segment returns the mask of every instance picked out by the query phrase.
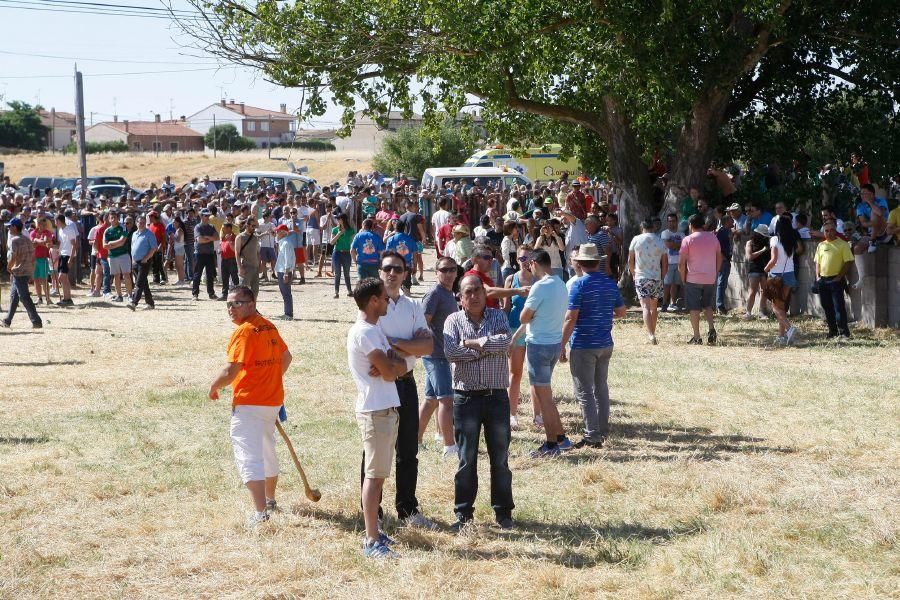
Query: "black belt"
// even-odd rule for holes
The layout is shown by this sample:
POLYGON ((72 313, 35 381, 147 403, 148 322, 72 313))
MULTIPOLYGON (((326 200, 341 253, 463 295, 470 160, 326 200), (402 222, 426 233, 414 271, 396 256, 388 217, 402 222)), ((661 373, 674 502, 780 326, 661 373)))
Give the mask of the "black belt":
POLYGON ((494 393, 494 389, 468 390, 464 390, 454 389, 454 392, 461 395, 477 397, 483 397, 492 395, 494 393))
POLYGON ((412 370, 411 370, 406 373, 396 378, 397 381, 406 381, 413 380, 414 376, 414 374, 412 370))

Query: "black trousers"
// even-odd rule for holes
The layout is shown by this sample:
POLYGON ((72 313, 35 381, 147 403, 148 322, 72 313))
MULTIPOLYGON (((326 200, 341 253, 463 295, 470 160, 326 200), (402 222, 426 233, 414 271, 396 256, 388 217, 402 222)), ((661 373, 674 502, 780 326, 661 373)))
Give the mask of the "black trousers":
POLYGON ((151 261, 144 263, 136 263, 133 268, 136 278, 136 282, 131 301, 132 304, 137 305, 143 296, 147 305, 151 307, 155 305, 149 285, 148 279, 150 271, 152 267, 152 258, 151 261))
POLYGON ((195 296, 199 295, 199 288, 202 273, 206 271, 206 285, 208 294, 211 298, 215 296, 214 283, 216 272, 216 255, 214 254, 197 254, 196 257, 194 273, 192 285, 192 294, 195 296))
POLYGON ((238 268, 236 258, 224 258, 221 260, 222 280, 222 296, 227 297, 230 286, 236 286, 239 284, 238 273, 238 268))
MULTIPOLYGON (((419 512, 416 495, 418 462, 417 456, 418 448, 419 406, 417 389, 415 380, 411 375, 408 379, 396 380, 396 385, 401 404, 398 409, 399 419, 395 458, 396 494, 395 502, 398 518, 404 519, 419 512)), ((360 474, 361 485, 364 480, 365 458, 363 453, 360 474)), ((383 510, 379 505, 379 518, 383 517, 383 510)))
POLYGON ((167 282, 167 276, 164 267, 164 257, 159 251, 152 256, 152 266, 154 283, 167 282))

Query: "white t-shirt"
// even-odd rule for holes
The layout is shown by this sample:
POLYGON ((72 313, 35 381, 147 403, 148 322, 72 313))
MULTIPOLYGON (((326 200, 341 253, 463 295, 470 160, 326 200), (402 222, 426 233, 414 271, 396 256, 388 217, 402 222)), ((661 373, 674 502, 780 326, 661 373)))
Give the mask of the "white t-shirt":
POLYGON ((509 256, 511 253, 514 257, 517 252, 518 244, 508 236, 503 236, 501 243, 501 251, 503 262, 503 268, 514 268, 515 265, 509 262, 509 256))
POLYGON ((67 220, 66 226, 58 229, 59 250, 60 256, 72 256, 74 242, 77 240, 78 234, 77 225, 72 221, 67 220))
POLYGON ((436 233, 442 226, 449 222, 450 214, 448 211, 441 209, 443 210, 439 210, 432 215, 432 221, 433 229, 436 233))
POLYGON ((390 347, 385 335, 378 326, 370 324, 360 317, 348 332, 347 341, 348 364, 358 391, 355 407, 356 412, 370 412, 400 406, 400 402, 395 383, 387 381, 380 377, 374 377, 368 374, 372 365, 367 355, 376 350, 381 350, 387 353, 390 347))
POLYGON ((635 252, 635 270, 634 277, 646 279, 662 279, 661 268, 661 257, 667 251, 661 239, 652 233, 644 233, 636 236, 632 239, 629 250, 635 252))
POLYGON ((794 265, 793 256, 787 256, 786 252, 779 239, 778 236, 772 236, 769 243, 771 249, 777 249, 777 258, 775 266, 769 271, 769 274, 776 276, 786 272, 794 272, 794 265))
POLYGON ((91 255, 97 255, 97 249, 94 243, 97 237, 98 231, 103 225, 97 225, 92 228, 89 232, 87 240, 91 243, 92 250, 91 248, 91 255))
MULTIPOLYGON (((389 299, 387 313, 378 320, 378 328, 389 338, 400 339, 412 339, 416 331, 423 329, 431 331, 425 319, 423 307, 418 303, 402 293, 396 301, 389 299)), ((410 356, 405 358, 407 365, 407 371, 415 369, 416 357, 410 356)))
POLYGON ((275 240, 274 233, 275 224, 270 222, 266 222, 263 220, 259 220, 257 228, 257 234, 259 238, 260 246, 264 248, 275 248, 275 240))

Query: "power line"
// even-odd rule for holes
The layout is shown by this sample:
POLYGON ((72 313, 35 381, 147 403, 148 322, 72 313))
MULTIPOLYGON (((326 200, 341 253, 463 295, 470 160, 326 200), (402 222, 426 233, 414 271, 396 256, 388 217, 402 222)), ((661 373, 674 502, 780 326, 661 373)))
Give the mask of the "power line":
POLYGON ((168 14, 172 13, 199 14, 196 10, 173 9, 158 7, 154 7, 143 5, 129 5, 95 2, 90 2, 79 0, 40 0, 47 4, 70 5, 82 5, 107 8, 122 8, 132 10, 141 10, 161 12, 168 14))
POLYGON ((0 54, 16 56, 35 57, 40 58, 59 59, 68 61, 89 62, 115 63, 136 64, 158 64, 181 65, 213 65, 218 63, 183 62, 177 61, 153 61, 135 60, 90 58, 54 55, 24 53, 0 50, 0 54))
POLYGON ((103 10, 86 7, 59 8, 53 5, 44 4, 39 0, 0 0, 0 8, 5 8, 43 12, 92 15, 149 18, 168 20, 201 21, 199 16, 176 15, 174 17, 170 14, 139 11, 135 12, 118 9, 103 10))
MULTIPOLYGON (((194 72, 207 71, 215 71, 223 69, 234 69, 238 66, 222 66, 224 67, 207 68, 148 71, 113 73, 98 73, 92 74, 86 73, 84 77, 108 77, 125 76, 172 73, 194 72)), ((71 74, 65 75, 39 75, 17 76, 0 76, 0 79, 22 79, 45 78, 72 78, 71 74)))

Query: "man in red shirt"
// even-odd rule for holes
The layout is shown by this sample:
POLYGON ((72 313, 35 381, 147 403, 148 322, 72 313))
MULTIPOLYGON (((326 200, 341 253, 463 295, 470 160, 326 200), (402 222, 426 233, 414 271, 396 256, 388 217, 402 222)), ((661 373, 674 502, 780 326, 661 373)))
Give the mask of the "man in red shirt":
POLYGON ((586 196, 581 190, 581 184, 578 180, 572 183, 573 191, 566 196, 566 208, 571 212, 579 219, 583 221, 587 217, 586 204, 586 196))
POLYGON ((152 264, 154 284, 167 283, 167 276, 165 271, 163 258, 166 254, 167 250, 166 244, 167 240, 165 225, 162 221, 157 211, 150 211, 148 215, 149 221, 147 228, 151 231, 156 239, 159 248, 152 258, 152 264))
POLYGON ((438 258, 443 257, 446 243, 453 238, 452 230, 459 222, 458 214, 450 213, 447 223, 440 227, 436 233, 436 248, 438 258))
POLYGON ((494 281, 488 274, 493 263, 494 255, 490 247, 482 244, 477 244, 474 249, 474 253, 472 259, 472 268, 463 275, 474 275, 480 278, 487 294, 487 307, 500 309, 499 299, 518 295, 526 298, 531 287, 510 288, 496 287, 494 281))

